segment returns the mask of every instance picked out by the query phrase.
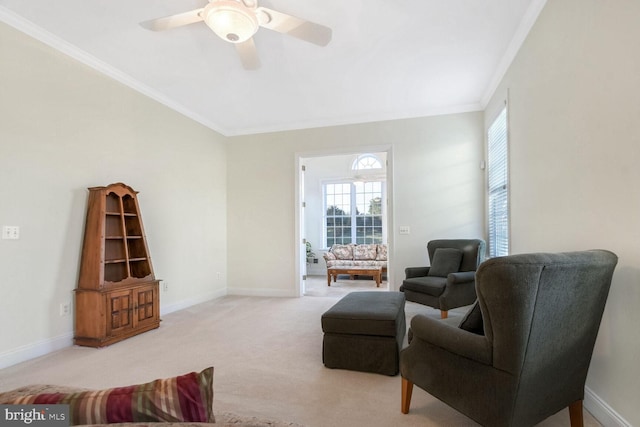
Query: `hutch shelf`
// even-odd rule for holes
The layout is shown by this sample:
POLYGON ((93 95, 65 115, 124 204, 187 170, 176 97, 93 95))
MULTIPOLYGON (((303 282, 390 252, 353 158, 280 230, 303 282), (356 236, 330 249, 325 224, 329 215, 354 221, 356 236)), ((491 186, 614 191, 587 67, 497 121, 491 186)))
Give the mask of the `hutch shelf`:
POLYGON ((90 187, 79 280, 75 295, 75 344, 84 346, 103 347, 152 329, 159 327, 159 282, 154 275, 137 198, 137 192, 123 183, 117 183, 104 187, 90 187))

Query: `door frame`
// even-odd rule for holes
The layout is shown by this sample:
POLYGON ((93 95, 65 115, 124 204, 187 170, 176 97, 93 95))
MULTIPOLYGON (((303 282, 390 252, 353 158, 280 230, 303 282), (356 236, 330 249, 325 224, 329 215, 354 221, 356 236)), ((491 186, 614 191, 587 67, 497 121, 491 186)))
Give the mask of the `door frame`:
POLYGON ((387 206, 387 234, 388 256, 387 279, 389 291, 397 290, 393 282, 394 270, 391 260, 395 259, 394 239, 395 231, 393 168, 393 146, 389 145, 350 147, 342 149, 339 148, 315 151, 295 152, 295 186, 294 190, 295 198, 294 204, 295 210, 295 231, 294 236, 295 260, 295 275, 296 279, 295 296, 300 297, 304 296, 304 275, 306 275, 306 253, 302 252, 305 227, 302 207, 304 192, 303 186, 304 182, 302 167, 306 158, 358 154, 373 152, 387 152, 386 184, 387 206))

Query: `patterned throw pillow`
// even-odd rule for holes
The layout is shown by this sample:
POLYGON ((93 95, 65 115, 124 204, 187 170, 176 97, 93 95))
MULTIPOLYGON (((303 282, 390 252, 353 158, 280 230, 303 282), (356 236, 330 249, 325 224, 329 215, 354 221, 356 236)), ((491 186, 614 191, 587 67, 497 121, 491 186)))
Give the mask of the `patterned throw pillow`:
POLYGON ((375 260, 376 256, 376 252, 377 244, 358 244, 353 249, 354 256, 354 260, 375 260))
POLYGON ((344 245, 338 244, 334 244, 331 249, 331 252, 335 255, 338 260, 353 260, 353 246, 355 245, 350 244, 344 245))
POLYGON ((379 261, 387 261, 388 253, 387 245, 385 244, 378 244, 377 247, 377 251, 376 260, 379 261))
POLYGON ((9 404, 69 404, 70 425, 121 423, 130 422, 215 422, 212 406, 213 400, 213 366, 198 373, 192 372, 181 376, 165 379, 159 379, 148 383, 102 390, 67 393, 46 393, 35 395, 26 395, 4 403, 9 404))

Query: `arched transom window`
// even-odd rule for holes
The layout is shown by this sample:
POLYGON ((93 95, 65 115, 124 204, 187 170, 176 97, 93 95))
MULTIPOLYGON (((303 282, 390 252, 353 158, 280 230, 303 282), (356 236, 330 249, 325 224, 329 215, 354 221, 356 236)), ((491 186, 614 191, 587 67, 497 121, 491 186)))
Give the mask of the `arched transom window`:
POLYGON ((375 155, 371 154, 362 154, 357 157, 352 166, 352 170, 360 170, 377 169, 381 169, 382 165, 379 159, 375 155))

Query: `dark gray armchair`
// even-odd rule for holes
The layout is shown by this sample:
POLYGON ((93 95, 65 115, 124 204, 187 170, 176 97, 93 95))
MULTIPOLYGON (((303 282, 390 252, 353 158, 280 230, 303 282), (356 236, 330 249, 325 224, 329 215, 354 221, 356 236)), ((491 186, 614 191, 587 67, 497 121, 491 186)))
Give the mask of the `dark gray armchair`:
POLYGON ((408 413, 414 384, 484 426, 532 426, 568 406, 572 426, 583 426, 582 407, 586 377, 617 259, 615 254, 602 250, 551 254, 520 254, 486 260, 476 272, 477 302, 458 325, 452 322, 456 319, 438 320, 418 315, 411 320, 412 342, 400 353, 400 370, 402 377, 402 413, 408 413))
POLYGON ((441 310, 441 318, 447 318, 450 309, 473 304, 476 298, 475 283, 475 272, 479 264, 485 259, 485 242, 480 239, 441 239, 428 242, 427 249, 431 267, 409 267, 405 269, 406 277, 399 289, 405 293, 406 300, 429 306, 441 310))

